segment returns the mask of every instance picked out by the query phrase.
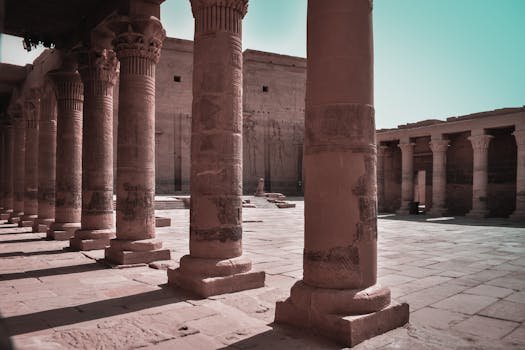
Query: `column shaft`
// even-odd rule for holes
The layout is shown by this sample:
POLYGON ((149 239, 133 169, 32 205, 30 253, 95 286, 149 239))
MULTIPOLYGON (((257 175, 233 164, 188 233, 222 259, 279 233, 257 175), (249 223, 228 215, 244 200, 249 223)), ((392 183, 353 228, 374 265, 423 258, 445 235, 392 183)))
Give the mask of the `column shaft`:
POLYGON ((521 221, 525 221, 525 129, 519 129, 521 130, 516 130, 513 134, 515 137, 517 148, 517 167, 516 190, 516 206, 514 211, 510 218, 514 220, 521 221))
POLYGON ((77 71, 72 69, 66 70, 65 69, 48 73, 54 84, 57 103, 57 140, 56 165, 55 221, 49 228, 48 237, 57 240, 69 240, 80 226, 81 214, 81 178, 82 170, 81 166, 82 148, 82 128, 83 86, 77 71))
POLYGON ((2 219, 8 219, 11 212, 13 212, 13 204, 14 199, 13 186, 13 162, 14 140, 14 130, 13 125, 10 123, 5 125, 4 142, 4 170, 3 174, 4 178, 4 209, 0 217, 2 219))
POLYGON ((384 169, 385 157, 386 153, 389 151, 389 147, 378 144, 377 151, 378 149, 377 156, 377 194, 378 212, 383 212, 385 209, 385 173, 384 169))
POLYGON ((14 147, 13 172, 14 177, 13 182, 14 197, 13 204, 13 211, 9 220, 10 223, 18 223, 24 214, 24 200, 25 180, 24 182, 25 174, 25 134, 26 130, 24 118, 20 116, 14 118, 14 130, 15 134, 14 147))
POLYGON ((401 149, 402 157, 402 172, 401 195, 401 204, 400 208, 397 212, 398 214, 405 215, 409 214, 410 210, 410 203, 413 202, 414 196, 414 182, 413 159, 413 152, 415 144, 410 142, 402 142, 397 146, 401 149))
POLYGON ((113 225, 113 89, 116 77, 117 60, 114 52, 107 50, 98 51, 94 50, 89 50, 80 54, 80 65, 79 70, 84 86, 83 124, 82 191, 82 205, 81 228, 70 241, 70 246, 75 249, 84 250, 102 249, 109 245, 109 240, 115 236, 113 225))
POLYGON ((488 174, 488 150, 490 141, 494 136, 481 134, 480 135, 470 136, 469 139, 471 141, 473 149, 473 182, 472 191, 473 195, 472 202, 472 209, 466 216, 474 218, 482 218, 487 216, 489 212, 487 208, 487 196, 488 174))
POLYGON ((114 42, 116 54, 120 62, 118 139, 117 144, 117 163, 116 186, 117 197, 116 220, 116 239, 111 240, 110 246, 105 253, 106 259, 118 264, 148 263, 152 261, 169 259, 170 251, 162 248, 162 242, 155 239, 155 215, 154 211, 155 189, 155 72, 165 34, 160 21, 154 17, 142 17, 140 18, 123 18, 114 26, 121 29, 114 42))
POLYGON ((38 123, 40 111, 40 91, 31 91, 30 99, 26 103, 26 111, 25 115, 26 129, 25 146, 26 150, 25 155, 25 171, 24 214, 19 224, 22 227, 32 227, 38 213, 38 123))
POLYGON ((305 245, 303 258, 304 278, 292 287, 290 299, 276 304, 276 322, 292 324, 331 337, 348 346, 352 346, 368 338, 405 324, 408 320, 408 305, 391 305, 389 288, 376 285, 377 269, 377 203, 375 126, 373 100, 373 64, 372 5, 370 0, 336 0, 324 1, 310 0, 308 4, 307 82, 306 99, 304 166, 306 183, 305 192, 305 245), (356 315, 369 314, 365 318, 356 315))
POLYGON ((168 271, 169 282, 184 288, 190 289, 203 296, 208 296, 264 286, 264 272, 251 272, 251 260, 242 255, 242 73, 242 20, 247 12, 248 0, 235 0, 230 2, 191 0, 195 24, 193 83, 192 135, 191 140, 191 197, 190 220, 190 254, 181 258, 180 269, 168 271), (213 283, 205 281, 209 277, 217 277, 213 283))
POLYGON ((38 168, 38 218, 33 227, 33 232, 46 232, 54 221, 55 215, 55 186, 56 178, 55 174, 56 170, 57 136, 57 111, 56 100, 53 94, 52 87, 49 83, 44 91, 44 95, 41 101, 41 110, 39 123, 38 168))
POLYGON ((432 207, 429 214, 433 216, 442 216, 446 210, 445 204, 446 196, 446 154, 449 143, 449 140, 431 140, 430 145, 433 154, 432 185, 432 207))

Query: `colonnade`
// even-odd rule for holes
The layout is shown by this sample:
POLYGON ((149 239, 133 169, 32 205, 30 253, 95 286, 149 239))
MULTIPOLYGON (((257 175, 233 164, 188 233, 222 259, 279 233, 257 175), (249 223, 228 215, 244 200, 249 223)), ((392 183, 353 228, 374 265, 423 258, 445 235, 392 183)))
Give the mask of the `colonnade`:
MULTIPOLYGON (((472 208, 465 216, 472 218, 485 218, 489 213, 487 205, 488 191, 488 155, 490 143, 494 136, 488 134, 486 129, 472 129, 468 138, 472 147, 473 155, 472 200, 472 208)), ((429 147, 432 152, 432 206, 428 214, 435 216, 443 216, 446 212, 446 195, 447 175, 446 171, 447 157, 447 151, 450 142, 444 134, 437 133, 431 135, 429 147)), ((400 209, 396 212, 400 214, 409 214, 409 204, 414 200, 414 149, 415 143, 408 137, 400 139, 398 146, 401 151, 402 166, 401 171, 401 194, 400 209)), ((517 148, 516 199, 515 210, 509 218, 513 220, 525 220, 525 126, 515 125, 513 134, 517 148)), ((378 153, 380 157, 378 161, 378 180, 383 181, 385 176, 383 164, 388 156, 388 147, 378 144, 378 153)), ((380 186, 380 193, 384 191, 384 186, 380 186)), ((380 200, 384 198, 384 194, 380 196, 380 200)))
MULTIPOLYGON (((2 156, 7 159, 13 154, 12 166, 6 167, 16 180, 5 186, 1 203, 12 222, 34 220, 35 231, 46 227, 50 239, 70 239, 70 247, 79 250, 105 248, 105 259, 114 264, 133 264, 170 259, 170 253, 156 237, 154 209, 155 181, 154 139, 155 135, 155 69, 159 59, 165 32, 158 18, 159 8, 148 2, 148 6, 131 7, 128 16, 115 15, 105 20, 104 28, 112 39, 110 45, 97 41, 95 33, 79 49, 64 51, 62 67, 47 74, 57 99, 56 125, 50 108, 40 110, 40 119, 15 115, 13 127, 5 127, 4 145, 14 138, 15 152, 4 146, 2 156), (115 83, 117 62, 120 62, 116 187, 116 227, 112 228, 113 165, 112 88, 115 83), (25 168, 31 169, 38 163, 38 182, 32 177, 25 182, 25 168), (40 126, 40 135, 25 127, 24 120, 32 120, 31 126, 40 126), (51 189, 53 164, 48 160, 54 158, 56 171, 54 193, 51 189), (9 201, 10 187, 15 190, 13 205, 9 201), (53 215, 48 201, 55 196, 53 215), (32 192, 35 182, 38 186, 38 197, 32 192), (38 210, 33 206, 37 197, 38 210)), ((372 0, 331 0, 308 2, 308 66, 304 168, 308 184, 305 195, 305 222, 304 277, 292 287, 290 298, 277 304, 275 321, 312 329, 350 346, 408 322, 408 305, 392 303, 389 288, 377 284, 376 152, 373 89, 372 0)), ((169 283, 194 292, 204 297, 264 286, 265 272, 252 270, 251 260, 242 253, 242 22, 247 11, 248 0, 190 0, 195 20, 191 176, 190 253, 181 259, 179 268, 167 271, 169 283)), ((406 174, 411 163, 406 159, 406 174)))

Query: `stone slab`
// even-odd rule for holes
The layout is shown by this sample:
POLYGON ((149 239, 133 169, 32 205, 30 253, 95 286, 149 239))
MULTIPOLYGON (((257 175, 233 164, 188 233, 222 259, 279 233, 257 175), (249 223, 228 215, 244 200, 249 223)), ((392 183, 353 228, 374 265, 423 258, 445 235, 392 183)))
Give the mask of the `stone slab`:
POLYGON ((171 219, 168 217, 155 217, 156 225, 156 227, 167 227, 171 226, 171 219))
POLYGON ((409 307, 407 303, 397 304, 392 304, 379 311, 368 314, 352 316, 347 316, 332 314, 325 314, 319 313, 314 310, 299 308, 291 302, 290 298, 284 301, 277 302, 275 313, 275 322, 291 325, 300 328, 309 330, 314 333, 333 339, 343 345, 352 347, 366 340, 404 325, 409 322, 409 307))
POLYGON ((183 289, 188 290, 204 298, 211 296, 264 287, 265 277, 265 273, 261 271, 240 273, 229 276, 217 277, 207 277, 185 274, 178 268, 176 269, 168 269, 168 284, 179 287, 183 289))
POLYGON ((123 265, 142 264, 140 263, 147 264, 155 261, 164 260, 169 260, 171 256, 170 249, 162 249, 147 251, 124 251, 118 250, 111 248, 105 248, 105 259, 112 263, 123 265))
POLYGON ((8 220, 11 214, 9 213, 0 213, 0 220, 8 220))
POLYGON ((73 232, 64 230, 53 230, 49 229, 47 232, 46 237, 47 239, 59 241, 66 241, 72 238, 73 236, 73 232))

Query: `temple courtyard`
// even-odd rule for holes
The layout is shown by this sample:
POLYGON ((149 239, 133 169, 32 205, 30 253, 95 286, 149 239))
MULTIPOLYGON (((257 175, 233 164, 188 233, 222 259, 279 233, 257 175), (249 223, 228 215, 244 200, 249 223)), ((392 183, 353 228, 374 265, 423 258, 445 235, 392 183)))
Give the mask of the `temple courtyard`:
MULTIPOLYGON (((158 210, 156 214, 172 218, 172 226, 157 229, 159 237, 172 252, 172 260, 152 264, 113 268, 103 262, 104 251, 73 252, 66 249, 68 242, 45 240, 45 234, 7 224, 0 225, 0 312, 16 349, 150 349, 340 349, 333 341, 274 323, 275 301, 288 297, 291 286, 302 277, 303 223, 303 198, 291 199, 296 208, 280 209, 260 198, 247 197, 257 207, 243 209, 244 251, 252 259, 254 269, 266 271, 265 287, 202 299, 182 290, 167 286, 166 267, 177 267, 180 258, 188 252, 189 209, 158 210)), ((423 215, 403 217, 384 213, 378 220, 379 244, 378 270, 379 282, 390 287, 395 301, 407 301, 410 306, 410 324, 361 343, 354 349, 524 349, 525 342, 525 225, 502 219, 429 218, 423 215)))

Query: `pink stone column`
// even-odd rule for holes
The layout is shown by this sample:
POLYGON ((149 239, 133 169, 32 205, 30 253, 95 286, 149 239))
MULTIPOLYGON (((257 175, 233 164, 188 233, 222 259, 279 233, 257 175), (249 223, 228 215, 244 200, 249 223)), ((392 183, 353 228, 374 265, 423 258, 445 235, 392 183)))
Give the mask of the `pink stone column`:
POLYGON ((84 86, 83 126, 82 191, 82 205, 81 228, 70 241, 70 247, 77 250, 88 250, 103 249, 110 244, 110 239, 115 238, 115 231, 113 223, 113 89, 116 78, 117 59, 114 51, 105 49, 92 48, 80 53, 79 70, 84 86))
POLYGON ((105 259, 113 263, 124 264, 147 263, 158 260, 166 260, 170 258, 170 251, 162 248, 162 241, 156 239, 154 206, 155 188, 155 73, 165 33, 160 21, 154 17, 123 17, 113 23, 117 36, 114 42, 116 54, 120 62, 119 92, 116 189, 117 195, 116 222, 116 239, 111 240, 110 245, 105 252, 105 259))
POLYGON ((386 153, 390 151, 388 146, 380 145, 378 143, 377 148, 377 192, 378 212, 384 212, 385 190, 385 180, 384 165, 386 153))
POLYGON ((432 207, 429 212, 429 215, 438 217, 443 216, 446 211, 445 200, 446 202, 446 154, 449 144, 449 140, 442 139, 441 135, 437 138, 432 137, 430 144, 430 148, 433 154, 432 183, 432 207))
POLYGON ((52 85, 50 81, 46 80, 41 101, 41 110, 39 122, 38 159, 38 217, 33 226, 33 232, 47 232, 55 217, 55 185, 56 179, 55 175, 56 169, 57 125, 57 110, 56 101, 52 85))
POLYGON ((401 205, 396 214, 405 215, 409 214, 409 207, 414 198, 414 183, 413 160, 413 154, 415 143, 409 142, 407 138, 407 140, 403 140, 397 145, 401 149, 402 157, 402 172, 401 195, 401 205))
POLYGON ((65 67, 60 70, 53 71, 48 73, 54 85, 57 103, 57 136, 56 169, 55 220, 48 231, 47 237, 56 240, 69 240, 80 226, 81 212, 81 178, 82 170, 81 166, 82 150, 82 123, 83 101, 83 86, 79 74, 76 70, 76 65, 68 61, 65 67))
POLYGON ((40 111, 40 89, 33 89, 30 93, 29 99, 26 102, 26 120, 25 155, 25 176, 24 180, 25 184, 24 199, 24 215, 19 223, 19 227, 32 227, 38 216, 38 129, 38 123, 40 111))
POLYGON ((352 346, 364 340, 405 324, 408 320, 408 304, 391 304, 390 290, 377 284, 377 270, 376 155, 373 95, 372 3, 368 0, 334 0, 324 1, 310 0, 308 4, 307 80, 304 159, 305 179, 305 245, 303 259, 304 278, 292 287, 290 297, 286 301, 277 303, 275 321, 305 328, 332 338, 347 346, 352 346))
POLYGON ((13 202, 14 198, 13 189, 13 162, 14 140, 14 129, 12 123, 10 121, 4 125, 4 153, 3 162, 4 166, 3 169, 4 185, 3 189, 4 193, 3 198, 3 209, 0 215, 0 219, 5 220, 9 219, 10 216, 13 211, 13 202))
POLYGON ((488 150, 490 142, 493 136, 484 134, 484 130, 472 131, 470 137, 468 138, 471 142, 473 149, 473 183, 472 190, 473 194, 472 203, 472 208, 470 212, 466 214, 467 217, 474 218, 483 218, 487 216, 489 212, 487 208, 487 196, 488 174, 488 150))
POLYGON ((515 210, 510 217, 510 219, 518 221, 525 221, 525 128, 516 130, 513 134, 515 137, 517 148, 517 167, 516 190, 516 205, 515 210))
POLYGON ((264 286, 264 272, 253 272, 250 259, 243 255, 242 246, 242 27, 242 20, 247 12, 248 0, 223 1, 219 0, 191 0, 192 10, 195 21, 191 155, 190 253, 180 259, 180 268, 168 271, 168 283, 190 290, 203 297, 227 293, 264 286))
POLYGON ((24 213, 24 203, 25 181, 24 182, 25 174, 25 131, 26 133, 25 121, 21 114, 15 115, 14 122, 14 131, 15 135, 14 144, 13 171, 13 188, 14 192, 13 207, 13 211, 9 219, 9 223, 19 223, 24 213))

